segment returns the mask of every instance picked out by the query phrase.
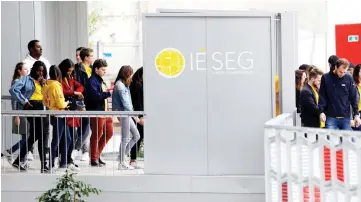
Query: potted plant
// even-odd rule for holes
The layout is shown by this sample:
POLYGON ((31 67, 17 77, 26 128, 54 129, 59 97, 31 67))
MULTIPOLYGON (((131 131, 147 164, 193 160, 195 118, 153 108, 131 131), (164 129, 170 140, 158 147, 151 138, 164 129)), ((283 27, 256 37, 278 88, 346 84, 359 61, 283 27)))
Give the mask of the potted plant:
POLYGON ((74 177, 75 173, 69 173, 67 169, 65 173, 65 174, 59 178, 57 178, 57 183, 56 188, 51 189, 44 193, 36 199, 40 202, 85 202, 84 197, 89 197, 90 194, 94 194, 98 195, 102 191, 100 190, 92 187, 88 184, 83 183, 85 182, 75 180, 74 177))

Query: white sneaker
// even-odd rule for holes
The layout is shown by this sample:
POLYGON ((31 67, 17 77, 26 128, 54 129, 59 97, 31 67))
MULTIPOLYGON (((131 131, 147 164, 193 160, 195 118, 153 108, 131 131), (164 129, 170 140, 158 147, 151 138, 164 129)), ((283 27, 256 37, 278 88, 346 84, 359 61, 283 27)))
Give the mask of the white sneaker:
POLYGON ((72 162, 70 165, 69 163, 67 167, 68 169, 69 170, 73 172, 80 172, 80 168, 76 167, 72 162))
POLYGON ((76 159, 79 155, 79 151, 77 150, 73 150, 72 155, 71 153, 71 157, 73 160, 77 160, 76 159))
POLYGON ((90 153, 86 152, 82 154, 81 161, 89 161, 89 154, 90 153))
POLYGON ((136 161, 132 161, 130 164, 130 166, 134 168, 135 169, 143 169, 143 167, 139 166, 138 166, 136 161))
POLYGON ((118 164, 118 170, 134 170, 134 167, 130 166, 126 161, 122 161, 124 162, 118 164))
POLYGON ((26 154, 26 159, 29 161, 33 161, 34 159, 32 152, 29 151, 27 155, 26 154))

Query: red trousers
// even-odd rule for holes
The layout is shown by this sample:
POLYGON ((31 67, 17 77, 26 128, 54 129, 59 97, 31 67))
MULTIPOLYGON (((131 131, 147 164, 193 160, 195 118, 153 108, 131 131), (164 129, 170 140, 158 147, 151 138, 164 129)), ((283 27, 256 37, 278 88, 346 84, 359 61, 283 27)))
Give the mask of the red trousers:
POLYGON ((98 117, 91 117, 90 120, 90 124, 92 132, 90 139, 90 151, 91 155, 90 156, 91 162, 97 161, 99 159, 100 155, 102 152, 108 141, 112 138, 113 134, 113 121, 111 117, 102 118, 98 117))

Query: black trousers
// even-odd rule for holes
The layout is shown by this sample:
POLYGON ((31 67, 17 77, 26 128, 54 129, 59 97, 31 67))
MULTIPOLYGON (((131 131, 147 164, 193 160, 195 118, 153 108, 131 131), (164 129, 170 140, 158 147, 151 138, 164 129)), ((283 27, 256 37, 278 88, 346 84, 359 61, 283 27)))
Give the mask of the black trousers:
MULTIPOLYGON (((14 164, 18 164, 21 162, 19 161, 24 161, 29 148, 32 148, 35 142, 38 141, 38 150, 40 158, 41 166, 41 168, 45 168, 43 167, 46 166, 46 157, 45 159, 46 152, 46 148, 48 144, 49 134, 49 118, 47 117, 28 117, 27 119, 30 125, 30 130, 29 132, 30 134, 27 140, 26 144, 23 145, 20 150, 20 154, 16 160, 15 159, 14 164)), ((29 107, 23 109, 25 110, 43 110, 44 108, 42 101, 30 101, 30 102, 33 106, 34 107, 29 107)))
POLYGON ((137 124, 138 132, 139 130, 140 138, 138 142, 137 142, 135 146, 132 147, 130 155, 131 159, 132 160, 136 160, 138 151, 140 147, 142 140, 143 142, 144 136, 144 126, 143 126, 139 124, 137 124))

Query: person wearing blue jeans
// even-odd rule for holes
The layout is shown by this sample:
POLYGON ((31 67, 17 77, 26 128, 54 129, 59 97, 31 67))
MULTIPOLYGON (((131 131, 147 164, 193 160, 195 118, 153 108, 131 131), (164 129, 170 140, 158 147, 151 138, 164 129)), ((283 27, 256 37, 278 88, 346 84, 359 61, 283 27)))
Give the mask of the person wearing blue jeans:
POLYGON ((358 95, 355 83, 351 75, 347 73, 349 62, 345 59, 339 59, 336 63, 335 68, 322 76, 320 90, 320 100, 319 104, 320 114, 320 120, 326 122, 325 127, 329 129, 351 130, 351 113, 356 126, 360 126, 361 122, 358 111, 359 96, 358 95))
POLYGON ((62 168, 66 168, 67 166, 67 158, 68 148, 70 144, 71 140, 70 132, 68 126, 66 125, 65 118, 52 116, 50 119, 51 123, 53 127, 53 137, 51 143, 51 157, 50 164, 51 168, 55 166, 55 159, 57 155, 60 141, 61 140, 63 135, 65 135, 66 142, 63 144, 63 148, 62 148, 64 152, 60 153, 60 157, 61 159, 59 167, 62 168))

